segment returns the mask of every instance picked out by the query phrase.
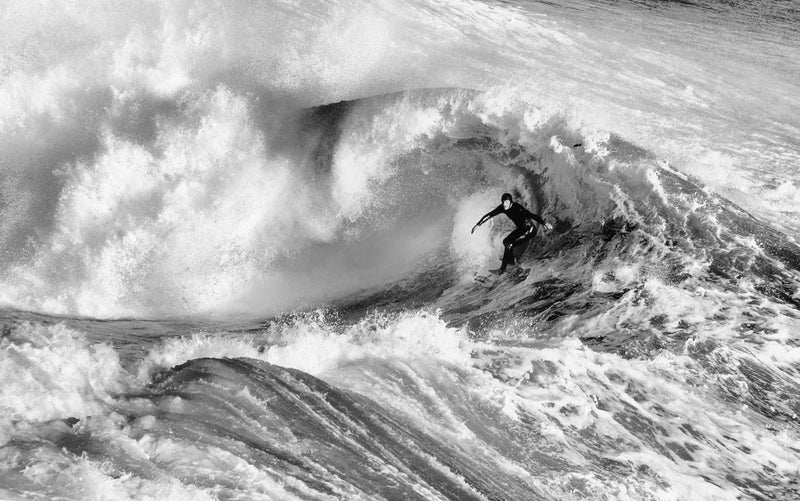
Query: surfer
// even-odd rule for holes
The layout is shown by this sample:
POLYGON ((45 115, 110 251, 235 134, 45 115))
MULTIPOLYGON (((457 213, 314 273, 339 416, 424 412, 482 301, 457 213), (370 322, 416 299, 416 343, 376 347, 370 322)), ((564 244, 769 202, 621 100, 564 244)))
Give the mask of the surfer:
POLYGON ((537 228, 534 224, 534 221, 544 226, 547 232, 552 230, 552 226, 544 221, 539 215, 532 213, 519 204, 513 202, 511 194, 505 192, 501 198, 501 204, 481 218, 472 229, 470 233, 474 233, 475 229, 491 218, 504 212, 515 224, 517 228, 510 233, 503 241, 504 249, 502 264, 499 270, 491 270, 501 275, 506 270, 507 266, 515 264, 515 258, 513 252, 513 247, 527 241, 536 234, 537 228))

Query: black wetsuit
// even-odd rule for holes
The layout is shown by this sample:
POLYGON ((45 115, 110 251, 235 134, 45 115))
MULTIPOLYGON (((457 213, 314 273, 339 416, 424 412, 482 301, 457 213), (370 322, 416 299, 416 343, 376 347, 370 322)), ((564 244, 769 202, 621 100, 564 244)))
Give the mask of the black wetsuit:
POLYGON ((505 210, 502 204, 482 217, 481 222, 489 219, 504 212, 514 223, 517 227, 503 240, 504 248, 504 254, 500 271, 503 273, 509 264, 515 264, 515 259, 513 253, 513 245, 523 242, 535 236, 537 231, 536 227, 532 225, 531 219, 541 224, 545 224, 545 221, 538 215, 532 213, 517 203, 512 202, 508 210, 505 210))

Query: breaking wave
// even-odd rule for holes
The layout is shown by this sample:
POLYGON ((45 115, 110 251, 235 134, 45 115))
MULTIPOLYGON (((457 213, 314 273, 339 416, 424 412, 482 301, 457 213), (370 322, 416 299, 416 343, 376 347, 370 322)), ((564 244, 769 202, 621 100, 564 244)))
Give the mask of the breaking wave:
POLYGON ((796 13, 782 3, 678 2, 549 3, 511 2, 269 2, 180 0, 173 2, 7 2, 0 10, 0 352, 0 497, 80 499, 793 499, 797 497, 800 294, 797 101, 796 13), (470 231, 505 191, 555 227, 538 233, 517 267, 499 278, 486 274, 499 263, 502 239, 512 227, 503 217, 470 231))

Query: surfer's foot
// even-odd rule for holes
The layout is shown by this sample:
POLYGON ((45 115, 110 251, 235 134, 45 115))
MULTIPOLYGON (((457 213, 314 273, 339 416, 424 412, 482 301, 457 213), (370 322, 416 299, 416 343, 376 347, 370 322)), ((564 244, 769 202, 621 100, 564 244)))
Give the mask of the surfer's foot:
POLYGON ((492 269, 494 270, 489 270, 491 274, 492 273, 498 275, 500 275, 504 273, 506 271, 502 269, 492 269))

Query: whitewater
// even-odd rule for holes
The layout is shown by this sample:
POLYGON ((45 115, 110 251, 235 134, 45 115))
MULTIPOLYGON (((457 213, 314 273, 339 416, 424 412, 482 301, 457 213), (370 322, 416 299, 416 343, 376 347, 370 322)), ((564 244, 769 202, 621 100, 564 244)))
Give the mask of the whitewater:
POLYGON ((3 0, 0 14, 0 499, 192 500, 769 500, 800 499, 800 65, 800 1, 779 1, 385 1, 128 0, 119 2, 3 0), (502 215, 469 232, 505 191, 554 226, 553 232, 539 231, 518 266, 499 278, 486 274, 501 263, 502 240, 514 226, 502 215))

